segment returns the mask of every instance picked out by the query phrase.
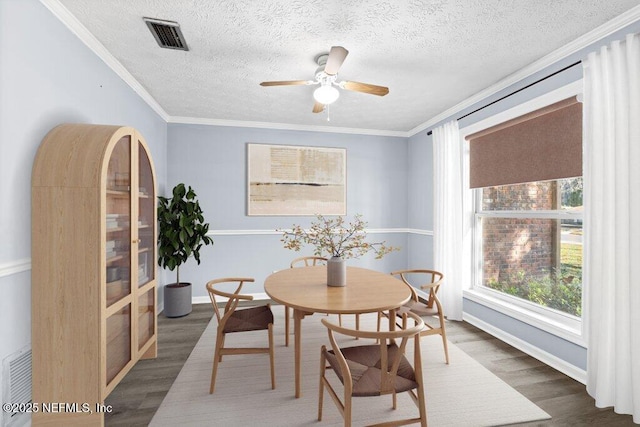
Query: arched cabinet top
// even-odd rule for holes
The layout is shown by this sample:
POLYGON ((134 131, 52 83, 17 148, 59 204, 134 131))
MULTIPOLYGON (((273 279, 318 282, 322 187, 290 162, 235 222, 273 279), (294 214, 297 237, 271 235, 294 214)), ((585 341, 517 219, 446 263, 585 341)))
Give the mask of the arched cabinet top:
POLYGON ((44 138, 37 152, 34 163, 32 179, 32 186, 37 187, 43 186, 56 187, 88 187, 97 188, 101 186, 101 179, 105 173, 111 153, 115 145, 122 137, 131 136, 132 142, 137 140, 142 142, 143 147, 147 150, 143 137, 133 127, 123 126, 86 124, 62 124, 52 129, 44 138))

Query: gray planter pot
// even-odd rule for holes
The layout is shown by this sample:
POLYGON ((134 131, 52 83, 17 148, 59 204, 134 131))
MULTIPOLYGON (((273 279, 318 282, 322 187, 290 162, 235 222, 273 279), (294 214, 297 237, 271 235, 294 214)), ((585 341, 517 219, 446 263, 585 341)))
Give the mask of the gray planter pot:
POLYGON ((164 286, 164 310, 163 312, 165 316, 171 318, 187 316, 192 310, 192 288, 191 283, 184 283, 174 283, 164 286))

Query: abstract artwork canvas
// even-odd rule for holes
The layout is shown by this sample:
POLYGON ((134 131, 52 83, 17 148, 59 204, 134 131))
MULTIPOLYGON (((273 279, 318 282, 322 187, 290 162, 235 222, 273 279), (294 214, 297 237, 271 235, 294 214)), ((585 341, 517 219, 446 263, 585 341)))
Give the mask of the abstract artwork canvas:
POLYGON ((259 144, 249 143, 247 147, 248 193, 248 215, 346 215, 346 149, 338 148, 259 144))

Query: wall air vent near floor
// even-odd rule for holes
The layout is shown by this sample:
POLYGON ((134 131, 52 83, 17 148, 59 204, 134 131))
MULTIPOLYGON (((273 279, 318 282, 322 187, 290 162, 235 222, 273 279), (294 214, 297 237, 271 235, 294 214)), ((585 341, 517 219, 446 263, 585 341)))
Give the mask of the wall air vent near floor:
POLYGON ((187 51, 189 50, 179 25, 177 22, 144 17, 143 19, 160 47, 170 49, 183 50, 187 51))
POLYGON ((6 427, 25 425, 30 417, 29 409, 32 402, 32 349, 28 346, 3 359, 2 368, 2 395, 1 402, 8 407, 3 406, 1 426, 6 427))

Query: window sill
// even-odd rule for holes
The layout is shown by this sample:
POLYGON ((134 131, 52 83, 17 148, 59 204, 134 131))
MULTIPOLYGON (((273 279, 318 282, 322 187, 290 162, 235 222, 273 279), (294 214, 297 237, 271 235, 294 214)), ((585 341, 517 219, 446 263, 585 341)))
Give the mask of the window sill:
POLYGON ((546 309, 526 301, 490 290, 480 289, 473 289, 463 291, 463 297, 469 300, 508 316, 551 334, 578 345, 586 348, 586 342, 582 334, 582 322, 574 317, 560 314, 554 310, 546 309), (535 306, 535 310, 531 309, 535 306))

